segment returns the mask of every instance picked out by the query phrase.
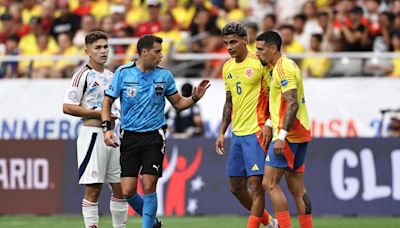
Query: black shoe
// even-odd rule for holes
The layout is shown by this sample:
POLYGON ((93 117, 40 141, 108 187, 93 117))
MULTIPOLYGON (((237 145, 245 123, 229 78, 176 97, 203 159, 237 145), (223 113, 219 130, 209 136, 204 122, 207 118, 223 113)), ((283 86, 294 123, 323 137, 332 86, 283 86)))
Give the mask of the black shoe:
POLYGON ((162 227, 162 223, 161 220, 160 220, 156 218, 156 224, 153 225, 153 228, 161 228, 162 227))

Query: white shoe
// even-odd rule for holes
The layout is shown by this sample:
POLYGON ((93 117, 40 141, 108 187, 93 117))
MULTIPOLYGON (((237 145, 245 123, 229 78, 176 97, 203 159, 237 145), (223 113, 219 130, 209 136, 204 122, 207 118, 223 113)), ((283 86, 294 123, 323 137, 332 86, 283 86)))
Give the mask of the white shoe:
POLYGON ((264 227, 267 228, 279 228, 278 221, 277 219, 273 219, 264 227))

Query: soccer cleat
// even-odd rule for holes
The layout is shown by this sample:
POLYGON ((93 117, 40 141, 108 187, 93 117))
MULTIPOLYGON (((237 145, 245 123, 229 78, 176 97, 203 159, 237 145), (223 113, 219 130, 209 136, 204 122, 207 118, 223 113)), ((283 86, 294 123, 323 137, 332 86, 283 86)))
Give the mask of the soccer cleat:
POLYGON ((153 228, 161 228, 162 227, 162 223, 161 220, 160 220, 156 218, 156 220, 155 218, 156 222, 153 226, 153 228))
POLYGON ((270 222, 264 227, 267 228, 279 228, 278 222, 277 219, 274 219, 270 220, 270 222))

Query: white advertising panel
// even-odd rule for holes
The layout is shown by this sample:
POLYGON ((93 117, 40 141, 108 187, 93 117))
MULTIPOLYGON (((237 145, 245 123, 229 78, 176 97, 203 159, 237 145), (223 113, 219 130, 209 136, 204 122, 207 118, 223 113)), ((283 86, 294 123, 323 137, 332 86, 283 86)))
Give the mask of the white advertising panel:
MULTIPOLYGON (((375 137, 379 135, 379 127, 382 119, 381 110, 389 109, 394 110, 400 109, 400 80, 387 78, 337 78, 335 79, 304 79, 305 98, 309 113, 313 137, 375 137)), ((0 102, 1 106, 0 117, 0 139, 68 139, 75 138, 80 124, 79 118, 71 117, 62 113, 62 102, 69 80, 1 80, 0 85, 0 102)), ((201 108, 202 116, 206 125, 206 137, 215 137, 218 133, 225 97, 224 84, 222 80, 212 80, 209 90, 202 100, 198 103, 201 108)), ((201 79, 183 79, 176 79, 178 90, 185 81, 196 85, 201 79)), ((390 114, 386 114, 383 129, 384 135, 390 114)))

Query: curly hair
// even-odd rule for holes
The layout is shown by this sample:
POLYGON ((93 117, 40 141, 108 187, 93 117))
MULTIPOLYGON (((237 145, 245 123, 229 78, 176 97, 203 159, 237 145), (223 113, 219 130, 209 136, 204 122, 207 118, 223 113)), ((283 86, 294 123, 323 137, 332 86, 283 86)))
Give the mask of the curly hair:
POLYGON ((221 35, 224 36, 231 35, 235 34, 241 37, 243 37, 247 36, 247 31, 246 26, 237 22, 232 22, 226 25, 225 25, 221 32, 221 35))

